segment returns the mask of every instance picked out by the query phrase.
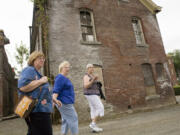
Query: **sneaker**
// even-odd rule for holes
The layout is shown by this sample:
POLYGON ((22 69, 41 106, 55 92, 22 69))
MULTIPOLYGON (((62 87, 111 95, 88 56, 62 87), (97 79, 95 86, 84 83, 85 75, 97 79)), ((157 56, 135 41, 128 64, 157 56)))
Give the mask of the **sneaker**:
POLYGON ((99 131, 100 132, 104 131, 103 130, 103 128, 101 128, 96 125, 96 127, 99 131))
POLYGON ((92 122, 89 126, 92 130, 94 132, 99 132, 103 131, 103 129, 98 127, 96 124, 92 124, 92 122))

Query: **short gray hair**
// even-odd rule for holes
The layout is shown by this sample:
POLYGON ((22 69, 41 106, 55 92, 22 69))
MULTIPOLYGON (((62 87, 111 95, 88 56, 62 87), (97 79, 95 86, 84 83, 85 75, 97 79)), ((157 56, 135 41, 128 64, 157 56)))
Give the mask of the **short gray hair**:
POLYGON ((89 67, 94 67, 93 64, 87 64, 86 69, 91 68, 89 67))

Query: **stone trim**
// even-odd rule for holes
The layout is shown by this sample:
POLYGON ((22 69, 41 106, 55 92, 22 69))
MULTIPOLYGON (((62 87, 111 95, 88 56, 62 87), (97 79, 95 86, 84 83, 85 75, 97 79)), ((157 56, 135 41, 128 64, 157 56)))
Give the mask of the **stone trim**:
POLYGON ((89 42, 81 40, 80 39, 80 43, 83 45, 102 45, 102 43, 98 41, 89 42))
POLYGON ((145 97, 146 101, 150 100, 159 99, 160 97, 160 95, 156 95, 158 94, 154 95, 150 95, 145 97))
POLYGON ((136 47, 144 47, 149 48, 149 45, 145 43, 146 44, 136 44, 136 47))

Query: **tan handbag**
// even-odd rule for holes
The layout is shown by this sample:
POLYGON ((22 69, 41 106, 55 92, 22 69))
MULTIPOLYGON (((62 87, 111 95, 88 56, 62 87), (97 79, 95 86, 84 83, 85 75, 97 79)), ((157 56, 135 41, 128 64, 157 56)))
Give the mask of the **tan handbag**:
POLYGON ((35 99, 32 99, 31 97, 24 95, 21 97, 16 107, 15 108, 14 113, 15 111, 15 115, 16 114, 22 118, 26 118, 32 111, 38 102, 38 99, 39 98, 42 88, 43 87, 40 87, 40 91, 38 96, 39 97, 35 99))
POLYGON ((24 96, 21 97, 19 102, 16 107, 14 113, 15 111, 15 115, 16 114, 22 118, 26 118, 30 113, 37 103, 38 101, 38 99, 33 99, 29 97, 24 95, 24 96))

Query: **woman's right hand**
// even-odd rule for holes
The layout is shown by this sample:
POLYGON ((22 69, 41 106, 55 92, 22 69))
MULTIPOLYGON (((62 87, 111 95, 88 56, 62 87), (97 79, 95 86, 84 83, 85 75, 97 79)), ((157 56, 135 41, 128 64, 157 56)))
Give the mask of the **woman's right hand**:
POLYGON ((53 102, 59 106, 60 108, 62 105, 61 101, 57 99, 58 95, 59 94, 55 93, 52 95, 53 102))
POLYGON ((94 76, 93 81, 96 81, 98 78, 98 76, 94 76))
POLYGON ((62 105, 61 101, 56 99, 55 101, 55 105, 56 103, 60 108, 62 105))
POLYGON ((41 81, 42 84, 48 82, 48 78, 46 76, 42 76, 44 77, 41 77, 39 81, 41 81))

